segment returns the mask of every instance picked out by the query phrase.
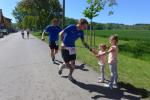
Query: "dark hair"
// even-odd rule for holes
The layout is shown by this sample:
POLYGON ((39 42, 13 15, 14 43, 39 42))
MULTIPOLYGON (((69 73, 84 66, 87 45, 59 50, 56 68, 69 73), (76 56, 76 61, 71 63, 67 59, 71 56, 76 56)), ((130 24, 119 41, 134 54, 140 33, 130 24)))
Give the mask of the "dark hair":
POLYGON ((111 38, 108 39, 112 40, 116 40, 117 44, 118 42, 118 35, 116 34, 113 35, 109 37, 111 38))
POLYGON ((82 18, 78 21, 78 24, 82 25, 87 24, 88 24, 88 21, 86 19, 82 18))
POLYGON ((58 19, 57 18, 53 18, 51 21, 52 23, 57 22, 58 22, 58 19))

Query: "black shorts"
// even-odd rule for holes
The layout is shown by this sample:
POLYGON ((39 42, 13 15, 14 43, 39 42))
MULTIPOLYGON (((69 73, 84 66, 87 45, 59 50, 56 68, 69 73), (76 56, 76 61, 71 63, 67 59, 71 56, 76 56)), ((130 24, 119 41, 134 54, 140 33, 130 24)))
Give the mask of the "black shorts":
POLYGON ((67 63, 73 60, 76 60, 76 54, 70 55, 69 54, 69 50, 63 49, 61 49, 62 56, 63 60, 67 63))
POLYGON ((58 43, 55 43, 58 41, 50 41, 49 44, 50 49, 53 49, 58 50, 59 46, 58 47, 58 43))

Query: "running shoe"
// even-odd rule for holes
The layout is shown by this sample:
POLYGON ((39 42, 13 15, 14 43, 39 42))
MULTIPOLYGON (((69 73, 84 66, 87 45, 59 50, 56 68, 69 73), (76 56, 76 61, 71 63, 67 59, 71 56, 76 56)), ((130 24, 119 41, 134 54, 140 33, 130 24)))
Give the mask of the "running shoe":
POLYGON ((108 84, 104 84, 104 88, 105 87, 112 89, 113 89, 113 86, 107 83, 108 84))
POLYGON ((61 75, 62 73, 62 71, 65 66, 65 64, 61 64, 60 63, 59 68, 58 74, 61 75))

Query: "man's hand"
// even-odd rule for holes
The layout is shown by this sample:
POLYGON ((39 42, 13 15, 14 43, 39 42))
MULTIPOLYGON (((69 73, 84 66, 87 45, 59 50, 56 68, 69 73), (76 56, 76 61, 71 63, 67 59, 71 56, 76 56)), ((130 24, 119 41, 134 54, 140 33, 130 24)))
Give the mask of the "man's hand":
POLYGON ((92 47, 91 49, 88 44, 85 42, 83 42, 83 44, 85 47, 86 48, 90 50, 91 51, 92 51, 92 47))

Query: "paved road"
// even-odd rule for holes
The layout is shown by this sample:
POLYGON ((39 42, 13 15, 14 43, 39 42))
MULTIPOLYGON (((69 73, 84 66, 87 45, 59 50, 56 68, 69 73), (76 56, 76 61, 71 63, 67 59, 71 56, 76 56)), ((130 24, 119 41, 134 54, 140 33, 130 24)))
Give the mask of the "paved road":
MULTIPOLYGON (((29 40, 27 39, 21 39, 20 33, 16 33, 8 36, 2 39, 0 39, 0 100, 90 100, 94 99, 97 100, 120 99, 130 99, 134 100, 139 99, 139 96, 128 92, 128 90, 122 89, 111 90, 107 88, 103 87, 103 84, 96 83, 97 78, 98 74, 87 67, 79 66, 81 64, 77 62, 78 66, 76 72, 75 70, 74 77, 78 80, 75 84, 67 80, 66 76, 68 72, 68 70, 63 71, 63 75, 61 78, 57 73, 58 69, 58 65, 51 62, 49 55, 49 48, 47 44, 39 40, 32 36, 29 40)), ((59 53, 59 55, 57 55, 57 59, 61 61, 62 60, 59 53)))

